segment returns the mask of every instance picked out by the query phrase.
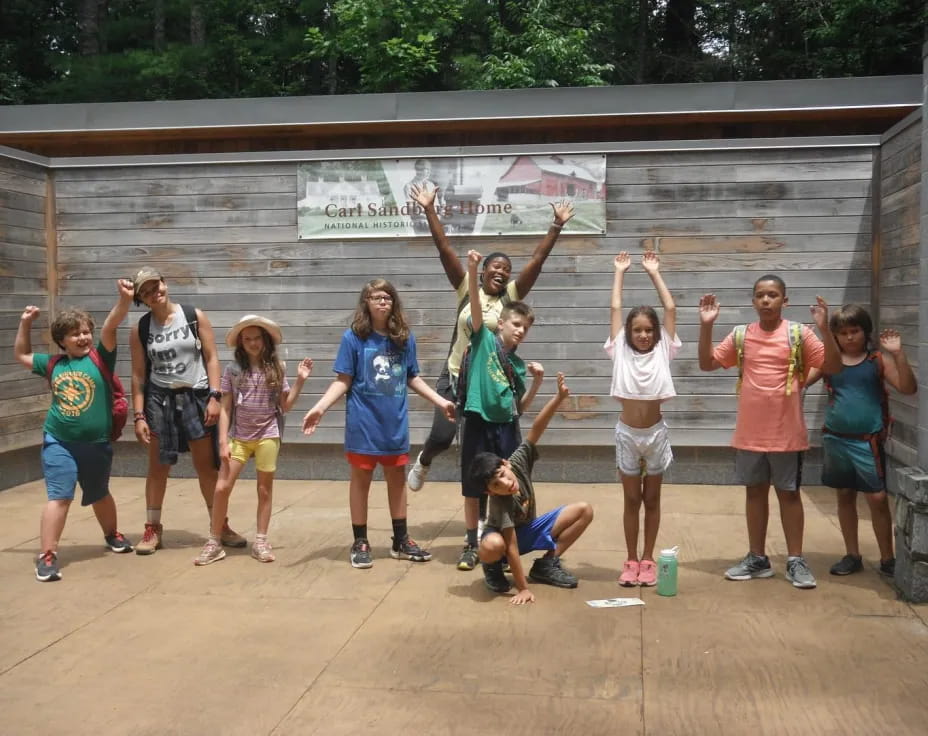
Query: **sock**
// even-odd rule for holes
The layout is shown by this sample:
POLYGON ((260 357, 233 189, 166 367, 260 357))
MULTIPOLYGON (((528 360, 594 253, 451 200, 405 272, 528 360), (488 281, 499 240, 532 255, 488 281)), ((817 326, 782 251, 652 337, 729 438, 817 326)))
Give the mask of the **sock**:
POLYGON ((787 561, 789 562, 801 559, 801 556, 788 556, 787 561))
POLYGON ((474 529, 466 529, 466 536, 467 544, 472 547, 478 546, 478 542, 477 535, 478 531, 475 527, 474 529))
POLYGON ((159 508, 155 509, 151 508, 147 508, 146 512, 147 516, 147 523, 158 525, 161 521, 161 509, 159 508))
POLYGON ((266 534, 256 534, 255 539, 254 546, 267 545, 267 539, 268 535, 266 534))
POLYGON ((359 525, 352 524, 352 528, 354 539, 367 539, 367 524, 359 525))
POLYGON ((393 533, 393 549, 395 550, 399 549, 400 544, 406 539, 408 533, 407 530, 407 521, 405 517, 400 519, 392 519, 393 533))

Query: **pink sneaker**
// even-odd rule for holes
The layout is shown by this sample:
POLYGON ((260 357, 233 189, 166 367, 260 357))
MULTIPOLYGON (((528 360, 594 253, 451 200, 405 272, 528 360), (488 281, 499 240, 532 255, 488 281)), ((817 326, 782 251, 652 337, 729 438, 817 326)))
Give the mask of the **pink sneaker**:
POLYGON ((619 584, 625 587, 633 587, 639 584, 639 562, 636 560, 626 560, 623 566, 623 570, 618 580, 619 584))
POLYGON ((656 585, 657 580, 656 569, 656 563, 652 560, 641 560, 637 580, 637 581, 640 586, 650 587, 656 585))

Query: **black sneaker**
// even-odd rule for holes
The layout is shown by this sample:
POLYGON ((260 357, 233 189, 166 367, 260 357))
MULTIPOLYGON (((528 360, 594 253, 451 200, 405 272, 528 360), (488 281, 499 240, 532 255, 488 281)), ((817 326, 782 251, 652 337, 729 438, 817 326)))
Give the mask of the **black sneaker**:
POLYGON ((880 562, 879 573, 884 576, 890 578, 894 578, 895 568, 895 558, 891 558, 880 562))
POLYGON ((405 559, 418 562, 426 562, 432 559, 431 553, 419 547, 420 546, 407 535, 398 545, 394 537, 394 544, 391 548, 390 555, 395 559, 405 559))
POLYGON ((470 571, 474 569, 479 561, 478 556, 478 548, 471 545, 465 545, 459 558, 457 565, 457 570, 470 571))
POLYGON ((862 557, 848 554, 830 568, 830 574, 838 576, 846 576, 863 570, 862 557))
POLYGON ((484 581, 487 588, 493 592, 502 594, 507 592, 511 589, 511 585, 503 572, 502 564, 498 561, 490 564, 483 563, 482 566, 484 574, 484 581))
POLYGON ((362 569, 371 568, 373 563, 370 551, 370 546, 368 540, 364 538, 359 538, 354 541, 350 551, 350 562, 352 567, 362 569))
POLYGON ((36 562, 35 575, 37 580, 41 582, 47 582, 60 580, 62 576, 59 570, 57 562, 57 553, 50 551, 46 551, 38 556, 36 562))
POLYGON ((577 579, 562 567, 560 558, 556 556, 536 558, 529 573, 529 578, 536 582, 564 588, 575 588, 579 585, 577 579))
POLYGON ((105 538, 106 545, 115 553, 130 553, 134 548, 125 536, 117 531, 110 535, 106 535, 105 538))

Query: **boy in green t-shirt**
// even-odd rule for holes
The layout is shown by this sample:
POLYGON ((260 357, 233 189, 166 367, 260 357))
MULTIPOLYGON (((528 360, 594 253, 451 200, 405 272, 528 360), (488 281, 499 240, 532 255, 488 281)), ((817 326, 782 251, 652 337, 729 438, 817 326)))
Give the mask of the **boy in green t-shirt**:
POLYGON ((36 577, 41 583, 61 579, 57 558, 57 550, 77 483, 82 487, 82 506, 91 505, 104 534, 106 544, 114 553, 132 552, 132 546, 118 530, 116 505, 108 486, 112 460, 112 403, 111 390, 96 363, 95 356, 112 373, 115 369, 118 326, 127 316, 133 297, 132 281, 118 280, 119 299, 105 320, 97 347, 93 343, 94 319, 84 310, 66 309, 56 316, 50 327, 52 339, 65 353, 61 357, 32 352, 30 328, 41 312, 37 306, 27 306, 22 314, 14 345, 14 358, 22 365, 36 374, 47 378, 52 392, 52 401, 43 428, 42 464, 46 483, 48 501, 43 510, 40 523, 41 551, 36 561, 36 577))
POLYGON ((539 363, 524 363, 515 353, 534 321, 534 313, 528 305, 521 301, 512 302, 503 308, 495 334, 484 325, 477 272, 482 256, 473 249, 468 253, 469 289, 472 331, 466 370, 461 366, 466 382, 466 396, 458 398, 463 404, 463 417, 461 444, 461 472, 467 539, 458 563, 459 570, 473 570, 478 561, 478 529, 481 499, 486 497, 486 489, 473 482, 468 471, 471 461, 479 452, 492 452, 507 458, 521 442, 519 418, 531 403, 540 387, 545 372, 539 363), (528 372, 533 376, 532 386, 526 390, 525 378, 528 372))

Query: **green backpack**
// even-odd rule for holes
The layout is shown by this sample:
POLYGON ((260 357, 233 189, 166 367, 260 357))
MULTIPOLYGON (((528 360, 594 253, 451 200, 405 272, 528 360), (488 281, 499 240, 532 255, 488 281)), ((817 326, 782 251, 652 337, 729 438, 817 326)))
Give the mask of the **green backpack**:
MULTIPOLYGON (((802 351, 802 324, 798 322, 787 321, 787 331, 790 350, 786 384, 786 395, 791 395, 793 377, 797 375, 801 386, 804 381, 805 375, 802 351)), ((738 370, 738 377, 736 385, 736 394, 740 394, 743 377, 743 365, 745 336, 747 325, 738 325, 733 332, 733 337, 736 354, 736 363, 738 370)))

